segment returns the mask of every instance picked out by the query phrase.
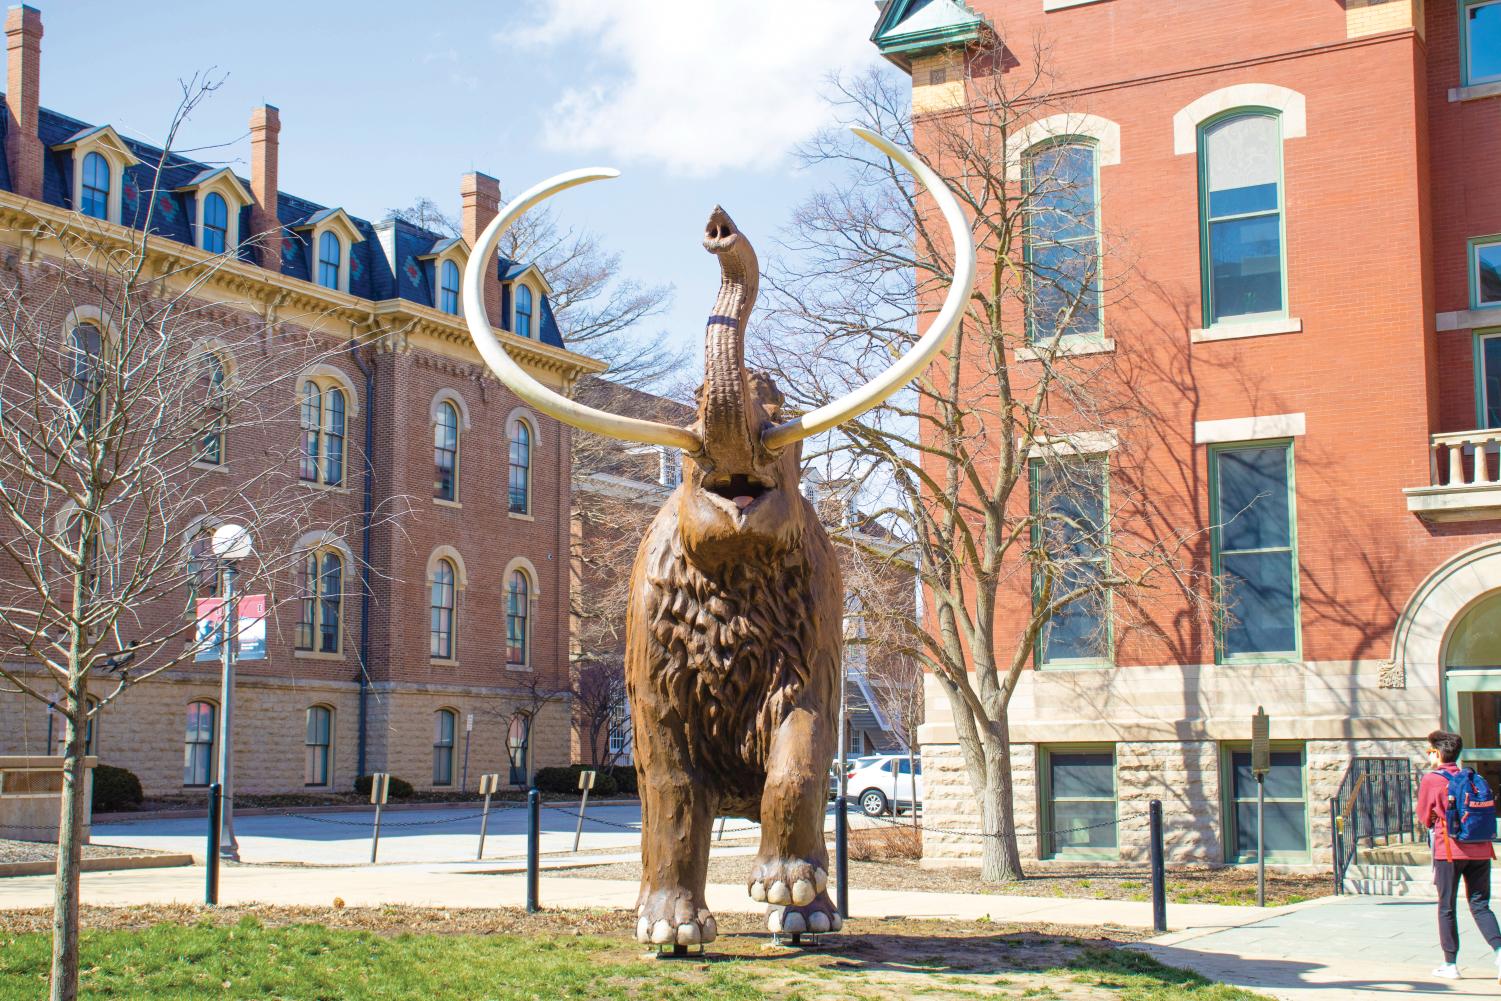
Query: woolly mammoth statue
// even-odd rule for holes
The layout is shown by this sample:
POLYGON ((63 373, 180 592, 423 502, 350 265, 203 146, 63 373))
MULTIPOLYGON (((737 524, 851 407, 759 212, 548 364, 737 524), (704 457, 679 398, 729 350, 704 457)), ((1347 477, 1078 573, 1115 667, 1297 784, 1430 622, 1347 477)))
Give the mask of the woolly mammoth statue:
POLYGON ((975 271, 975 252, 967 223, 955 198, 926 165, 871 132, 856 133, 914 174, 932 196, 953 237, 955 277, 946 300, 928 331, 884 373, 848 396, 789 421, 781 418, 782 397, 767 375, 744 368, 744 333, 758 293, 758 260, 747 238, 720 207, 711 212, 702 243, 719 261, 723 282, 706 330, 705 372, 695 424, 684 428, 610 414, 570 401, 532 378, 511 359, 490 330, 480 283, 502 233, 522 214, 555 193, 579 184, 619 176, 613 169, 584 169, 558 175, 519 195, 487 226, 468 261, 462 293, 470 332, 488 367, 523 400, 563 422, 621 440, 681 448, 684 479, 656 516, 636 557, 627 623, 627 677, 643 816, 643 873, 636 930, 640 942, 688 946, 714 940, 717 926, 703 898, 712 828, 720 814, 749 818, 761 824, 760 848, 746 880, 753 899, 769 903, 769 928, 790 933, 839 930, 841 920, 829 898, 824 828, 827 776, 836 742, 838 673, 841 668, 842 582, 830 542, 800 490, 800 442, 878 405, 928 365, 960 322, 975 271))

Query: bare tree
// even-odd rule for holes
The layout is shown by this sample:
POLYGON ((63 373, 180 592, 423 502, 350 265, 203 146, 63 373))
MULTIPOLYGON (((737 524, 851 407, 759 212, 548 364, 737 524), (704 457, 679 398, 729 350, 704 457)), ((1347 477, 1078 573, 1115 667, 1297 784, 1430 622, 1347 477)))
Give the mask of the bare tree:
MULTIPOLYGON (((549 302, 569 348, 608 362, 611 380, 643 387, 662 386, 684 368, 685 353, 665 343, 665 332, 657 332, 651 341, 643 341, 641 326, 668 311, 674 291, 670 285, 647 285, 623 275, 621 254, 605 249, 597 234, 563 224, 551 208, 542 208, 526 215, 504 234, 498 253, 510 260, 538 266, 552 289, 549 302)), ((461 234, 459 222, 430 199, 424 197, 407 208, 391 210, 390 214, 431 231, 455 237, 461 234)))
MULTIPOLYGON (((892 521, 903 544, 868 555, 912 564, 922 584, 926 614, 905 627, 904 651, 933 675, 947 696, 966 771, 979 805, 983 879, 1008 880, 1022 877, 1012 792, 1009 704, 1026 666, 1066 656, 1105 663, 1125 631, 1159 629, 1151 594, 1160 581, 1172 585, 1179 610, 1205 615, 1208 590, 1188 566, 1196 532, 1136 516, 1146 503, 1143 459, 1133 451, 1130 429, 1149 425, 1153 417, 1099 333, 1102 306, 1119 311, 1128 298, 1133 270, 1123 242, 1099 228, 1089 147, 1062 137, 1023 150, 1014 138, 1028 126, 1059 112, 1043 46, 1021 61, 998 43, 967 60, 964 105, 912 118, 908 87, 879 72, 835 84, 839 115, 920 153, 940 172, 969 213, 982 267, 963 325, 936 364, 905 393, 838 429, 823 443, 825 458, 858 484, 878 517, 892 521), (1104 489, 1109 451, 1109 504, 1104 489)), ((917 318, 951 284, 951 248, 903 174, 864 145, 831 130, 802 149, 805 163, 840 169, 839 181, 798 209, 768 274, 770 334, 756 352, 797 406, 812 409, 868 380, 913 341, 917 318)))
POLYGON ((630 749, 630 728, 623 726, 627 704, 623 658, 613 657, 576 662, 572 670, 571 717, 575 738, 590 764, 596 767, 613 767, 630 749), (621 746, 613 749, 610 745, 610 736, 620 727, 623 735, 621 746))
MULTIPOLYGON (((129 689, 175 667, 189 665, 212 639, 194 634, 195 602, 217 593, 218 576, 210 570, 209 529, 230 520, 247 526, 257 553, 238 567, 242 588, 296 599, 288 580, 294 541, 310 526, 311 491, 299 490, 294 377, 328 350, 326 341, 304 329, 297 333, 214 300, 214 283, 236 260, 232 252, 209 256, 155 236, 150 214, 138 231, 103 225, 79 213, 29 219, 19 251, 5 251, 0 285, 0 688, 44 703, 63 723, 63 775, 54 912, 51 999, 70 1001, 77 996, 79 880, 86 784, 86 733, 90 722, 129 689), (226 449, 236 450, 232 475, 225 475, 226 449), (285 453, 263 444, 286 441, 285 453)), ((183 120, 215 85, 197 77, 186 84, 165 149, 183 120)), ((141 191, 154 212, 158 190, 141 191)), ((175 159, 165 151, 154 176, 175 159)))

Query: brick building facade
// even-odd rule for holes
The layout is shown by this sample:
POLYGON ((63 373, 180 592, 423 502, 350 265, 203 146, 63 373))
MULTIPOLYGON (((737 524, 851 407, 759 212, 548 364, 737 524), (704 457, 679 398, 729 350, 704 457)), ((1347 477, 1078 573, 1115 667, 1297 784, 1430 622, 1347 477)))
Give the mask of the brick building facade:
MULTIPOLYGON (((989 38, 1005 46, 1000 72, 1026 76, 1044 51, 1055 108, 1009 138, 1020 159, 1065 147, 1091 169, 1099 232, 1118 234, 1134 260, 1133 288, 1056 346, 1071 365, 1124 365, 1160 418, 1151 426, 1120 431, 1161 517, 1205 536, 1195 564, 1238 600, 1239 616, 1208 628, 1175 630, 1172 607, 1159 613, 1160 630, 1118 630, 1092 655, 1028 669, 1011 703, 1017 814, 1025 857, 1145 858, 1148 799, 1165 800, 1170 854, 1178 859, 1233 863, 1254 850, 1254 789, 1243 754, 1258 704, 1271 715, 1275 754, 1268 790, 1271 857, 1293 865, 1330 859, 1330 802, 1354 756, 1400 757, 1416 763, 1425 733, 1442 725, 1465 733, 1468 760, 1497 777, 1501 756, 1497 706, 1501 684, 1501 469, 1501 196, 1493 165, 1501 155, 1501 4, 1490 0, 1168 3, 1139 0, 896 0, 883 6, 872 41, 910 75, 921 152, 922 120, 959 114, 971 87, 992 68, 971 58, 989 38), (1048 833, 1114 817, 1118 823, 1062 840, 1048 833)), ((931 682, 923 745, 930 825, 972 827, 974 811, 944 693, 931 682)), ((925 857, 943 864, 978 859, 974 841, 929 835, 925 857)), ((1029 598, 1025 586, 1009 593, 1013 622, 1029 598)), ((1096 445, 1114 477, 1110 445, 1096 445)))
MULTIPOLYGON (((154 275, 176 270, 201 282, 190 301, 226 334, 207 338, 225 371, 256 337, 309 344, 319 360, 286 382, 285 419, 227 434, 213 474, 248 481, 276 461, 308 499, 308 522, 297 539, 257 541, 318 562, 306 579, 291 570, 272 585, 283 599, 316 580, 316 601, 274 600, 265 659, 240 664, 234 724, 238 790, 253 793, 348 790, 357 774, 386 771, 424 788, 472 788, 485 771, 522 784, 530 769, 568 761, 569 428, 527 409, 485 370, 459 315, 458 288, 469 247, 500 206, 499 182, 477 172, 462 178, 462 236, 434 233, 396 217, 374 223, 278 190, 279 111, 267 105, 250 116, 250 177, 185 159, 41 107, 38 72, 43 25, 37 10, 15 6, 6 19, 9 57, 0 184, 0 259, 18 283, 35 282, 66 251, 59 234, 82 233, 102 247, 127 247, 148 225, 156 237, 145 261, 154 275)), ((125 693, 93 722, 91 754, 139 774, 148 796, 178 795, 207 781, 220 693, 216 662, 173 668, 125 693)), ((527 263, 500 260, 484 274, 489 312, 510 352, 539 378, 563 389, 603 365, 567 350, 552 312, 546 278, 527 263)), ((0 754, 55 753, 60 736, 55 716, 34 700, 0 692, 0 754)), ((83 284, 68 297, 84 305, 55 318, 60 341, 80 325, 108 326, 83 284)), ((144 619, 175 613, 143 607, 144 619)))

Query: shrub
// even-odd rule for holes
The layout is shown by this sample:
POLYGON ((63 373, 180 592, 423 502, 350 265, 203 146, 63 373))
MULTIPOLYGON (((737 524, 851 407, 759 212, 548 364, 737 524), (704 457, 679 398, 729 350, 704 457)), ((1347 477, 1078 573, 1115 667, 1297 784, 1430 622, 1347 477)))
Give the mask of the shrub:
MULTIPOLYGON (((413 786, 408 782, 394 775, 390 775, 388 787, 388 800, 403 800, 411 797, 415 791, 413 786)), ((355 792, 368 797, 371 791, 372 776, 367 775, 356 777, 354 784, 355 792)))
POLYGON ((638 796, 638 778, 634 765, 616 765, 608 769, 611 776, 615 781, 619 793, 631 796, 638 796))
MULTIPOLYGON (((592 766, 581 764, 575 764, 567 766, 551 767, 538 769, 535 776, 535 784, 537 789, 543 792, 566 795, 578 793, 579 776, 583 771, 591 770, 592 766)), ((619 791, 617 781, 608 769, 598 769, 594 787, 591 793, 592 797, 607 797, 616 795, 619 791)))
POLYGON ((139 808, 144 798, 142 786, 137 776, 128 769, 100 764, 93 770, 92 808, 94 812, 101 813, 133 810, 139 808))
POLYGON ((915 860, 922 858, 922 843, 920 833, 907 824, 894 824, 879 823, 868 828, 850 830, 848 836, 848 850, 850 859, 861 861, 915 860))

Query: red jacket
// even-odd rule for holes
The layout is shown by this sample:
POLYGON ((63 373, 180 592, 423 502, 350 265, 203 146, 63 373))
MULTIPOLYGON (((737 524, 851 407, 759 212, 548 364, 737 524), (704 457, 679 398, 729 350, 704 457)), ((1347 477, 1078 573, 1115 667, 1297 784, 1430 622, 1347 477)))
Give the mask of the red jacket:
POLYGON ((1435 860, 1451 861, 1462 860, 1487 860, 1496 858, 1492 843, 1457 842, 1450 837, 1445 817, 1448 793, 1448 775, 1459 774, 1459 764, 1441 764, 1439 771, 1425 775, 1419 786, 1416 814, 1419 823, 1433 831, 1433 856, 1435 860))

